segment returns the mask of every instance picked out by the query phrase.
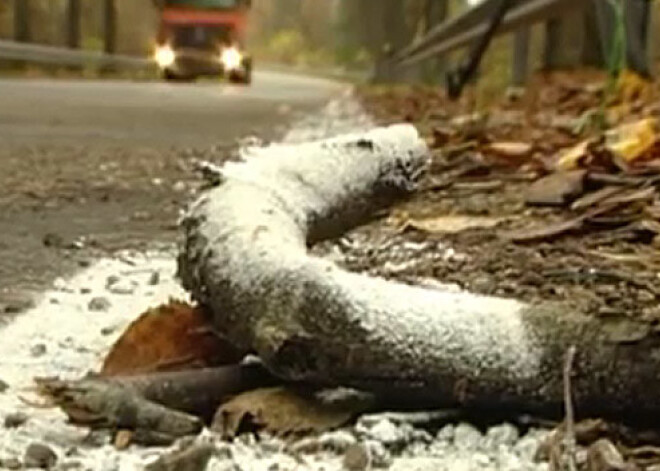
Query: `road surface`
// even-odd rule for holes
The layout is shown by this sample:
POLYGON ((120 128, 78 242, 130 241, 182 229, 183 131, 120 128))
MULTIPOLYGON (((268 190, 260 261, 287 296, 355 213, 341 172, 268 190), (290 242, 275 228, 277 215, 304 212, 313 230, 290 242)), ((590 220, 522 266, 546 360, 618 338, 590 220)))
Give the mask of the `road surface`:
POLYGON ((236 86, 210 81, 191 84, 149 83, 114 81, 93 81, 0 79, 0 242, 0 313, 20 311, 30 297, 57 276, 87 263, 90 258, 123 249, 145 249, 159 242, 170 243, 178 236, 175 225, 178 214, 200 183, 190 164, 195 159, 223 159, 238 139, 250 134, 274 139, 295 119, 318 108, 343 89, 342 85, 328 80, 271 72, 256 73, 252 87, 236 86))

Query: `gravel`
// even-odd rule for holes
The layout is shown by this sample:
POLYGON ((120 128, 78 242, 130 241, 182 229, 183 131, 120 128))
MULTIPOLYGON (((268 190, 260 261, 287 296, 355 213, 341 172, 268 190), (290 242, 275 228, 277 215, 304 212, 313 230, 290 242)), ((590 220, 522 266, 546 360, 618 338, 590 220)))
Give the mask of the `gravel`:
POLYGON ((23 412, 14 412, 6 415, 4 419, 4 428, 15 428, 19 427, 27 422, 28 418, 27 414, 23 412))
POLYGON ((50 469, 54 467, 58 458, 56 453, 47 445, 40 443, 31 443, 26 450, 24 460, 24 466, 27 468, 31 468, 50 469))
POLYGON ((98 296, 91 299, 88 304, 88 309, 91 311, 100 312, 104 312, 110 309, 111 303, 106 297, 98 296))
MULTIPOLYGON (((11 414, 30 418, 17 428, 0 428, 0 464, 6 468, 20 463, 43 468, 59 465, 57 469, 91 469, 98 471, 164 470, 255 471, 321 471, 384 469, 403 471, 474 471, 546 471, 547 464, 533 462, 536 451, 548 431, 532 430, 523 435, 511 424, 501 424, 482 431, 468 423, 455 423, 455 411, 371 414, 361 417, 354 426, 311 437, 285 440, 274 436, 243 436, 231 443, 223 442, 206 430, 194 440, 187 439, 169 448, 145 448, 134 446, 119 452, 111 445, 109 433, 88 431, 68 424, 63 414, 55 409, 29 406, 41 398, 30 395, 33 377, 56 375, 74 379, 98 368, 105 354, 121 333, 140 313, 171 298, 188 300, 175 278, 175 254, 173 250, 144 253, 124 253, 94 262, 73 277, 59 280, 33 307, 0 330, 0 374, 6 382, 0 381, 0 415, 6 418, 11 414), (44 345, 43 354, 34 357, 30 351, 36 345, 44 345)), ((291 142, 367 127, 372 123, 347 99, 330 104, 323 115, 308 119, 285 140, 291 142)), ((419 251, 419 246, 403 244, 398 262, 405 263, 409 253, 419 251)), ((439 246, 436 257, 459 257, 439 246)), ((361 248, 369 245, 368 241, 358 241, 361 248)))

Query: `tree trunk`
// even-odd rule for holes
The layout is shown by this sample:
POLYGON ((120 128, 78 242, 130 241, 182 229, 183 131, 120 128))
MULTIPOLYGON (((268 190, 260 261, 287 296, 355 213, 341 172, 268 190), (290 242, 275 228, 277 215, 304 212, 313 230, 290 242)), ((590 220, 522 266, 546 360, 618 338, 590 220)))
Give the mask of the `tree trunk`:
POLYGON ((117 14, 115 0, 103 0, 103 24, 104 52, 108 54, 114 54, 116 51, 116 34, 117 30, 116 26, 117 14))
POLYGON ((648 49, 649 39, 649 29, 651 16, 650 9, 651 9, 650 0, 626 0, 625 5, 626 38, 627 50, 627 61, 630 68, 645 77, 650 77, 651 73, 648 49))
POLYGON ((627 319, 597 319, 574 312, 560 304, 530 305, 513 300, 411 286, 344 271, 330 262, 306 254, 307 245, 341 233, 415 188, 428 162, 427 148, 412 126, 403 125, 323 142, 267 148, 245 163, 226 165, 223 185, 204 194, 191 209, 183 223, 185 241, 179 256, 179 275, 195 299, 212 310, 216 327, 240 348, 257 353, 272 372, 285 379, 309 381, 321 385, 341 385, 371 391, 395 404, 418 407, 459 406, 561 414, 564 397, 563 378, 564 355, 571 346, 577 346, 572 382, 575 407, 579 415, 598 414, 651 419, 660 417, 657 393, 660 388, 660 339, 647 324, 627 319))
POLYGON ((14 0, 13 8, 14 14, 14 40, 20 42, 27 42, 31 41, 30 2, 30 0, 14 0))
POLYGON ((555 70, 561 66, 561 49, 559 45, 561 41, 562 31, 562 20, 555 18, 548 21, 545 25, 545 33, 543 59, 543 69, 548 71, 555 70))
POLYGON ((598 22, 594 8, 587 7, 583 15, 582 55, 582 61, 583 65, 601 68, 605 66, 605 59, 599 37, 598 22))
POLYGON ((513 52, 512 75, 512 84, 515 86, 523 86, 527 81, 529 70, 529 57, 531 37, 531 27, 524 27, 514 33, 513 40, 513 52))
POLYGON ((66 30, 65 34, 67 47, 75 49, 79 48, 80 44, 80 21, 81 15, 80 0, 68 0, 66 12, 66 30))

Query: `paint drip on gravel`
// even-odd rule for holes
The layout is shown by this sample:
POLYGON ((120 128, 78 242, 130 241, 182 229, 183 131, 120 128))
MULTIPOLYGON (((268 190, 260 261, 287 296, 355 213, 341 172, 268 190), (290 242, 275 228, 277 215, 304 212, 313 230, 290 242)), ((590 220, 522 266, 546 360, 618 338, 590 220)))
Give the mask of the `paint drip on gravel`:
MULTIPOLYGON (((187 296, 175 278, 175 248, 145 253, 123 253, 98 261, 68 279, 57 279, 48 291, 41 294, 34 308, 0 329, 0 469, 25 469, 39 457, 48 457, 53 468, 107 471, 140 470, 165 454, 204 445, 211 450, 207 469, 211 471, 342 470, 390 469, 399 471, 486 470, 547 470, 547 464, 533 461, 537 449, 548 431, 531 430, 522 436, 513 425, 503 424, 481 430, 467 423, 437 425, 436 413, 363 415, 352 427, 294 441, 286 441, 273 437, 242 436, 232 443, 224 443, 207 431, 194 440, 180 443, 169 449, 132 446, 127 450, 117 451, 110 443, 110 434, 67 425, 65 414, 54 408, 37 407, 33 379, 37 377, 59 376, 65 378, 76 378, 99 369, 104 356, 125 328, 143 311, 173 298, 186 300, 187 296)), ((283 140, 290 144, 369 128, 374 125, 348 93, 327 105, 321 113, 306 118, 293 127, 283 140)))

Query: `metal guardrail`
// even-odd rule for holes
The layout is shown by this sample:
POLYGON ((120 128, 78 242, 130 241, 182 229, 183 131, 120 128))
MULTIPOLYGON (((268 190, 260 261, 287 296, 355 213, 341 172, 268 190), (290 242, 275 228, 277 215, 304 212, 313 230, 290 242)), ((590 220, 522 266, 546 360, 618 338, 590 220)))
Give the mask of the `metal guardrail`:
POLYGON ((106 67, 111 68, 135 70, 151 70, 156 68, 155 61, 149 59, 122 55, 107 54, 102 52, 88 51, 59 47, 17 42, 5 40, 0 40, 0 59, 11 60, 34 63, 79 67, 92 66, 102 68, 106 67))
MULTIPOLYGON (((425 60, 469 45, 485 33, 488 27, 488 21, 498 7, 497 0, 487 0, 463 14, 448 20, 432 29, 424 36, 395 55, 394 59, 398 66, 409 66, 417 64, 425 60)), ((516 0, 514 4, 504 18, 496 33, 500 35, 514 31, 519 28, 533 24, 584 6, 587 0, 516 0)))

